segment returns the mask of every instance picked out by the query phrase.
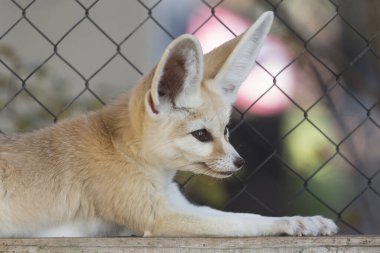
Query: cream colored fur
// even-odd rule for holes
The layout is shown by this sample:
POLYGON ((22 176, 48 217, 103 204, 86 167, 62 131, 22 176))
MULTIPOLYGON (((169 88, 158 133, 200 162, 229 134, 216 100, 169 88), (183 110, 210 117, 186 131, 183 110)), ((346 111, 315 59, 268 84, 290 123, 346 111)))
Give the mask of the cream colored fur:
POLYGON ((282 234, 297 235, 329 235, 337 232, 337 227, 331 220, 320 217, 264 217, 252 214, 228 213, 190 204, 182 195, 173 180, 176 171, 185 170, 221 178, 229 176, 242 165, 242 160, 229 142, 225 129, 238 88, 251 69, 272 23, 273 13, 264 13, 246 33, 228 42, 204 56, 197 40, 192 35, 183 35, 170 44, 156 68, 149 74, 129 93, 99 111, 72 119, 64 120, 50 127, 29 133, 17 135, 0 135, 0 236, 84 236, 124 234, 127 229, 138 235, 151 236, 249 236, 282 234), (76 228, 76 232, 66 230, 67 226, 76 228))

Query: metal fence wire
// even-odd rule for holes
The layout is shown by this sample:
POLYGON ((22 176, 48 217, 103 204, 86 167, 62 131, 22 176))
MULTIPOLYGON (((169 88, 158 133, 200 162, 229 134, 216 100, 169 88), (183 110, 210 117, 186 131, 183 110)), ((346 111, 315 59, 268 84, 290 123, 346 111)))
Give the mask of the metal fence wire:
POLYGON ((247 102, 235 106, 230 127, 231 141, 246 160, 245 168, 229 179, 222 181, 180 172, 176 179, 187 196, 195 202, 230 211, 251 212, 267 215, 311 215, 320 214, 332 218, 338 223, 341 233, 380 233, 380 166, 380 114, 379 110, 380 92, 380 15, 380 3, 375 1, 325 0, 321 1, 279 0, 202 1, 146 0, 127 1, 83 0, 62 1, 40 0, 5 0, 0 2, 0 132, 6 133, 27 131, 45 126, 69 116, 99 108, 137 82, 140 77, 154 66, 166 45, 181 33, 192 33, 205 43, 222 36, 232 38, 267 9, 275 12, 275 20, 272 30, 247 86, 255 89, 245 89, 241 99, 247 102))

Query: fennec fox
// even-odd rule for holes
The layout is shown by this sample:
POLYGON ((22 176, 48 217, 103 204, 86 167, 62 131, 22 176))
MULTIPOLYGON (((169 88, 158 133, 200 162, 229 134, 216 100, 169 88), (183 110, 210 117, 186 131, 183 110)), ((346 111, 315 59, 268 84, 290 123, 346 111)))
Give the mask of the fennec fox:
POLYGON ((0 236, 37 236, 42 231, 66 224, 94 224, 94 230, 79 235, 98 235, 110 232, 115 226, 127 228, 135 234, 146 236, 250 236, 283 234, 294 235, 330 235, 336 233, 338 227, 330 220, 320 216, 308 217, 265 217, 254 214, 229 213, 190 204, 172 181, 177 170, 184 170, 220 178, 229 177, 243 165, 244 161, 228 141, 228 132, 226 128, 239 86, 249 73, 273 21, 273 14, 267 11, 244 34, 227 42, 204 56, 198 41, 192 35, 183 35, 174 40, 167 48, 157 66, 130 92, 113 103, 96 112, 72 119, 62 121, 50 127, 29 133, 17 135, 0 135, 0 236))

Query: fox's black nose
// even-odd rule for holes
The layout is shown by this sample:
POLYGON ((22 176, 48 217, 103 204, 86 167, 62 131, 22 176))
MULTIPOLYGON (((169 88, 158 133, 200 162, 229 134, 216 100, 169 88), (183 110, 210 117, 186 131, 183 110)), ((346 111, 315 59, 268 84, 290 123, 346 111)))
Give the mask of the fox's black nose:
POLYGON ((245 164, 245 160, 243 158, 240 157, 236 158, 233 162, 235 167, 239 168, 240 169, 245 164))

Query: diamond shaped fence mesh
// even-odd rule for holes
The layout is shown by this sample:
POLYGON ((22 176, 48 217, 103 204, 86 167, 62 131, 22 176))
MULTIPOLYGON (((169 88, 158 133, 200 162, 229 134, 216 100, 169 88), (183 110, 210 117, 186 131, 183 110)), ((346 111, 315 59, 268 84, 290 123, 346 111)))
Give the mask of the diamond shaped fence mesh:
POLYGON ((326 0, 321 1, 277 0, 202 1, 148 0, 127 1, 117 0, 72 0, 68 1, 34 0, 3 0, 0 5, 0 133, 24 132, 43 127, 67 117, 99 108, 136 83, 141 76, 152 68, 169 42, 181 33, 191 33, 198 37, 205 51, 241 33, 264 11, 273 10, 276 17, 273 27, 254 69, 240 90, 230 126, 231 141, 246 160, 245 168, 229 179, 221 181, 187 173, 179 173, 176 179, 184 192, 192 201, 230 211, 249 212, 275 216, 286 215, 313 215, 320 214, 333 219, 338 223, 341 233, 357 234, 380 233, 380 152, 378 148, 380 141, 380 15, 380 3, 376 1, 326 0))

